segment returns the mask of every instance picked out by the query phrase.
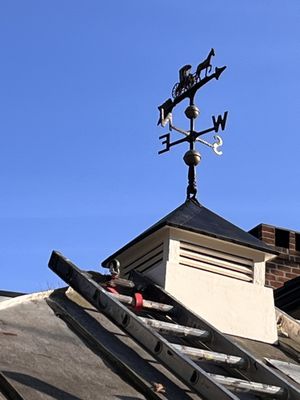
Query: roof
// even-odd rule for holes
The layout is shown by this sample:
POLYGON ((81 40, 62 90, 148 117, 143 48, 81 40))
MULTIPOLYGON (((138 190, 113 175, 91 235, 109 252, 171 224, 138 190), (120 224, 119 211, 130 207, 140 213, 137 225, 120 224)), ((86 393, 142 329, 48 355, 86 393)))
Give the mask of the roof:
POLYGON ((88 400, 99 398, 106 400, 152 399, 157 400, 208 400, 212 399, 253 400, 266 394, 287 394, 291 400, 298 400, 300 391, 299 360, 300 352, 299 323, 278 310, 280 330, 288 341, 278 346, 231 337, 222 333, 141 274, 133 273, 131 282, 112 275, 105 275, 81 270, 68 259, 57 252, 53 252, 49 261, 49 267, 72 287, 46 292, 21 296, 0 303, 0 331, 1 343, 0 366, 0 399, 37 400, 57 399, 76 400, 88 400), (132 298, 136 301, 134 305, 128 308, 124 304, 131 304, 132 298), (141 295, 145 297, 140 304, 136 304, 141 295), (237 395, 242 387, 246 392, 237 395), (151 327, 157 325, 158 331, 151 327), (195 354, 198 361, 193 361, 195 354))
POLYGON ((103 261, 102 265, 106 266, 107 262, 114 258, 127 249, 151 234, 166 226, 182 229, 188 231, 197 233, 223 240, 262 251, 271 254, 277 254, 279 253, 252 235, 226 220, 202 205, 197 200, 191 199, 187 199, 184 203, 127 244, 115 253, 103 261))
MULTIPOLYGON (((99 312, 72 289, 63 288, 58 290, 22 296, 2 302, 0 306, 1 334, 0 375, 0 399, 16 398, 24 400, 46 400, 50 398, 72 400, 90 400, 100 398, 104 400, 155 399, 190 400, 203 399, 191 391, 159 362, 103 314, 99 312), (5 397, 6 386, 16 397, 5 397), (165 389, 161 392, 155 392, 155 388, 160 385, 165 389)), ((270 345, 230 336, 230 338, 264 362, 264 357, 269 357, 295 364, 295 360, 299 361, 300 350, 290 337, 290 345, 294 343, 292 358, 281 345, 270 345)), ((241 399, 253 399, 253 397, 242 396, 241 399)))
POLYGON ((6 397, 19 399, 34 400, 62 399, 69 400, 118 400, 161 399, 188 400, 199 399, 198 395, 188 394, 189 390, 149 354, 102 314, 98 312, 72 289, 64 289, 22 296, 1 302, 0 307, 0 330, 1 344, 0 367, 0 396, 5 387, 4 382, 11 386, 20 397, 6 397), (154 383, 162 383, 167 390, 170 397, 162 395, 152 396, 154 383))

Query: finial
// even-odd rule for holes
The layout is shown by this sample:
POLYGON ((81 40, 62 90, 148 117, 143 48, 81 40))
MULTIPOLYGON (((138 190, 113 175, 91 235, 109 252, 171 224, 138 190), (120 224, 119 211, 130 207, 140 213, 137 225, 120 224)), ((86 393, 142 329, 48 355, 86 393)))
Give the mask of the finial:
POLYGON ((157 153, 161 154, 168 151, 171 147, 184 142, 189 142, 189 149, 185 154, 183 158, 185 163, 188 167, 188 176, 187 199, 194 198, 195 200, 197 192, 196 173, 195 168, 201 160, 201 155, 195 148, 195 141, 199 142, 207 146, 212 148, 216 155, 222 155, 222 151, 219 149, 223 143, 222 138, 218 135, 214 135, 215 143, 209 143, 199 137, 213 131, 218 133, 219 129, 224 130, 226 124, 228 112, 224 112, 223 115, 212 116, 212 122, 213 126, 207 129, 200 131, 195 131, 195 120, 200 114, 200 110, 194 103, 194 98, 197 91, 208 82, 214 78, 218 80, 223 71, 226 69, 226 65, 220 68, 216 67, 213 73, 208 75, 212 69, 211 58, 216 55, 214 49, 211 49, 206 59, 197 66, 195 73, 191 73, 192 65, 184 65, 179 71, 179 81, 173 86, 172 93, 173 100, 170 98, 158 107, 160 113, 160 117, 158 123, 164 128, 168 123, 170 132, 173 130, 184 135, 184 138, 179 139, 172 142, 170 141, 171 133, 165 134, 159 137, 165 147, 157 153), (185 111, 185 115, 190 121, 190 130, 185 130, 178 128, 173 125, 172 114, 174 107, 186 98, 189 98, 189 104, 185 111))

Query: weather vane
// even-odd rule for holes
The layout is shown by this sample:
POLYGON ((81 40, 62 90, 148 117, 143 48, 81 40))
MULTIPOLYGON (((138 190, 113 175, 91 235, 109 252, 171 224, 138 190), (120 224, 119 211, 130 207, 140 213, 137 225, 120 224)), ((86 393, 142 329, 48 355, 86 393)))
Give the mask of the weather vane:
POLYGON ((218 135, 214 135, 215 143, 210 143, 200 138, 203 135, 213 131, 218 133, 219 129, 224 130, 228 114, 227 110, 223 115, 212 116, 212 127, 201 131, 195 131, 195 120, 199 115, 200 111, 194 103, 194 98, 197 91, 203 86, 214 78, 218 80, 223 71, 226 69, 226 65, 220 68, 216 67, 213 73, 209 74, 212 69, 211 60, 215 53, 212 48, 206 59, 198 65, 195 73, 191 73, 191 65, 185 65, 179 71, 179 82, 175 84, 172 90, 173 101, 171 97, 158 107, 160 113, 160 117, 158 123, 164 128, 168 123, 170 132, 173 130, 184 135, 183 138, 171 142, 171 133, 165 134, 159 137, 165 147, 157 153, 161 154, 168 151, 171 147, 184 142, 189 142, 189 149, 185 154, 183 158, 188 168, 188 175, 187 198, 195 198, 197 193, 196 175, 195 168, 199 163, 201 159, 201 155, 195 148, 195 141, 199 142, 207 146, 212 148, 216 155, 222 155, 220 148, 223 143, 222 138, 218 135), (185 130, 181 129, 174 126, 172 120, 172 112, 174 107, 186 98, 189 98, 189 105, 185 111, 185 115, 190 121, 190 130, 185 130))

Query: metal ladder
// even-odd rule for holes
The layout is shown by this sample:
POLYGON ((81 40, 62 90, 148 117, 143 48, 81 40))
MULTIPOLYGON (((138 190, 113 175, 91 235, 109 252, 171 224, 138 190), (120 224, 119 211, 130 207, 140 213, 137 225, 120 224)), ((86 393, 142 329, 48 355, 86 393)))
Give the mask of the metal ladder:
POLYGON ((300 400, 300 391, 287 380, 247 352, 205 321, 185 307, 161 288, 137 272, 133 272, 129 280, 118 278, 111 279, 104 275, 98 274, 98 280, 89 273, 81 270, 68 259, 54 250, 49 261, 49 268, 54 272, 98 310, 103 313, 122 328, 192 390, 203 398, 213 400, 240 399, 239 392, 258 396, 259 398, 300 400), (182 343, 171 343, 166 336, 170 337, 182 343), (120 288, 124 293, 117 293, 116 287, 120 288), (222 374, 214 372, 220 370, 222 374))

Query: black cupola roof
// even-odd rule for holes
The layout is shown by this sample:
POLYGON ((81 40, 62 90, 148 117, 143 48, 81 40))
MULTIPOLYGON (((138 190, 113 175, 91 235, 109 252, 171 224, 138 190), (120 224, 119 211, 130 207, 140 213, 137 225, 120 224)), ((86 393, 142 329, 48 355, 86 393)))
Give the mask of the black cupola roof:
POLYGON ((106 266, 109 261, 115 258, 121 253, 130 247, 164 226, 168 226, 185 230, 201 234, 255 249, 272 254, 279 254, 273 249, 260 240, 211 211, 202 205, 195 199, 188 199, 181 205, 130 242, 107 259, 103 261, 102 265, 106 266))

